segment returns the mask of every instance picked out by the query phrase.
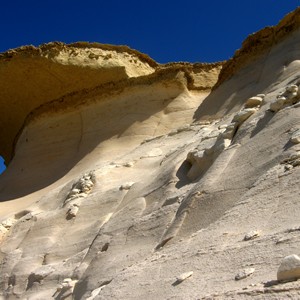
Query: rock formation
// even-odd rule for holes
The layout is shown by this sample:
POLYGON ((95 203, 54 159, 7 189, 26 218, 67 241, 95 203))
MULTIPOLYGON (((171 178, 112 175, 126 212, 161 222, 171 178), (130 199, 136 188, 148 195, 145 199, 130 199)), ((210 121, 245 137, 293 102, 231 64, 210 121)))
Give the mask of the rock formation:
POLYGON ((249 37, 229 62, 209 64, 172 63, 160 65, 147 56, 127 47, 84 43, 71 44, 53 43, 37 47, 23 47, 0 54, 0 100, 2 111, 0 123, 0 154, 5 158, 8 168, 0 177, 0 295, 4 299, 269 299, 300 298, 300 289, 295 281, 298 277, 298 266, 292 264, 300 253, 299 220, 300 147, 299 142, 300 86, 300 10, 296 9, 276 26, 265 29, 249 37))

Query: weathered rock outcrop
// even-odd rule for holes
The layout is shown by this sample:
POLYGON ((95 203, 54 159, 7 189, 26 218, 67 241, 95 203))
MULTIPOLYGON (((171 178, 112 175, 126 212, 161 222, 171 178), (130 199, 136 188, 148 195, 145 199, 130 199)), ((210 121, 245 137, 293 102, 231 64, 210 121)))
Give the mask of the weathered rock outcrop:
POLYGON ((229 62, 210 64, 179 63, 160 65, 145 55, 126 47, 83 43, 68 45, 54 43, 38 47, 24 47, 0 55, 0 80, 3 85, 0 95, 0 104, 2 108, 0 153, 7 159, 8 167, 0 178, 0 295, 6 299, 211 299, 269 299, 300 298, 300 289, 295 282, 285 281, 298 279, 299 267, 290 264, 299 253, 299 198, 300 168, 299 125, 300 31, 298 27, 300 11, 296 10, 272 29, 266 29, 250 37, 229 62))
POLYGON ((54 100, 62 101, 66 95, 108 84, 112 90, 115 84, 126 86, 128 78, 135 78, 151 74, 158 70, 166 71, 173 70, 185 70, 189 87, 196 89, 209 90, 216 82, 222 64, 198 64, 180 63, 164 65, 159 65, 145 54, 140 53, 125 46, 116 46, 93 43, 91 44, 82 42, 68 45, 61 43, 49 43, 39 47, 27 46, 0 54, 0 79, 2 86, 0 93, 2 116, 0 124, 0 151, 7 163, 12 159, 17 134, 21 131, 25 118, 35 109, 54 100))
POLYGON ((152 73, 157 65, 152 59, 136 51, 131 50, 127 47, 109 46, 98 44, 78 43, 69 45, 65 45, 61 43, 51 43, 38 48, 31 46, 27 46, 17 49, 9 51, 0 55, 0 60, 1 66, 0 73, 1 89, 0 94, 2 113, 0 128, 1 128, 0 136, 1 152, 7 162, 11 159, 13 150, 13 142, 25 119, 30 112, 40 106, 52 100, 57 99, 69 93, 73 93, 85 89, 93 88, 98 85, 110 82, 116 82, 120 80, 152 73))

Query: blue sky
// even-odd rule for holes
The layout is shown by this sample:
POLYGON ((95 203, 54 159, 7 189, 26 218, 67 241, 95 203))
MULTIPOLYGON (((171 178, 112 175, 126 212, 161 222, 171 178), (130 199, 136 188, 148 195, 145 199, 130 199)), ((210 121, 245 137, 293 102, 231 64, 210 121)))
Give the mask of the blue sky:
POLYGON ((293 10, 300 4, 300 0, 229 0, 225 1, 217 0, 206 1, 202 0, 178 1, 162 0, 142 1, 144 0, 83 1, 73 0, 51 1, 16 0, 12 1, 2 1, 1 6, 0 31, 0 52, 23 45, 30 44, 36 45, 52 41, 74 42, 79 40, 115 44, 125 44, 149 55, 157 61, 163 63, 170 61, 210 62, 229 59, 236 49, 240 47, 241 43, 249 34, 269 25, 274 25, 287 13, 293 10))
MULTIPOLYGON (((0 52, 17 47, 30 44, 37 45, 53 41, 62 41, 68 43, 79 41, 86 41, 113 44, 124 44, 147 54, 158 62, 163 63, 171 61, 210 62, 226 60, 232 56, 235 50, 239 48, 243 40, 250 34, 266 26, 275 25, 286 14, 300 5, 300 0, 230 0, 226 1, 216 0, 205 1, 201 0, 180 1, 160 0, 145 1, 141 0, 85 1, 71 0, 53 1, 14 0, 1 2, 0 35, 0 52)), ((3 168, 0 160, 0 173, 3 168)))

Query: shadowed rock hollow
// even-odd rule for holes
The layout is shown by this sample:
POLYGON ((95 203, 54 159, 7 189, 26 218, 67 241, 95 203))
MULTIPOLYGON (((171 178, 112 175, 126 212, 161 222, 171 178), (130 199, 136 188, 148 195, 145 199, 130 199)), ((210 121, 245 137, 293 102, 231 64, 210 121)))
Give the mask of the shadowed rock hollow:
MULTIPOLYGON (((271 299, 298 298, 300 293, 296 282, 283 282, 280 278, 290 278, 289 272, 277 278, 277 271, 283 258, 299 254, 299 216, 300 150, 299 146, 300 114, 300 48, 299 9, 284 18, 277 26, 260 31, 247 39, 229 62, 209 64, 175 63, 160 65, 147 56, 127 47, 82 43, 68 45, 53 43, 37 47, 23 47, 0 54, 0 100, 3 116, 0 122, 0 152, 9 167, 0 177, 0 251, 1 267, 0 292, 5 299, 271 299)), ((298 274, 290 265, 290 258, 282 270, 298 274)))

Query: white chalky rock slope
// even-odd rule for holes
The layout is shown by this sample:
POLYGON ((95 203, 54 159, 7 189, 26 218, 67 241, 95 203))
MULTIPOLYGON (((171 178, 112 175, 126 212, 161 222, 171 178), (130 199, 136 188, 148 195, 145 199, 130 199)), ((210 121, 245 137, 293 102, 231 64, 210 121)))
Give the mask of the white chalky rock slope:
POLYGON ((300 9, 285 17, 276 27, 267 28, 249 37, 231 59, 225 63, 205 64, 173 63, 161 66, 147 56, 127 47, 82 43, 67 45, 56 43, 35 47, 25 47, 0 54, 0 103, 3 116, 0 121, 0 154, 5 157, 8 168, 0 177, 0 297, 7 299, 145 299, 270 299, 300 298, 300 289, 296 282, 277 281, 277 271, 283 258, 300 251, 299 218, 300 150, 298 140, 300 120, 299 90, 300 66, 300 9), (183 279, 175 284, 176 276, 183 279))

